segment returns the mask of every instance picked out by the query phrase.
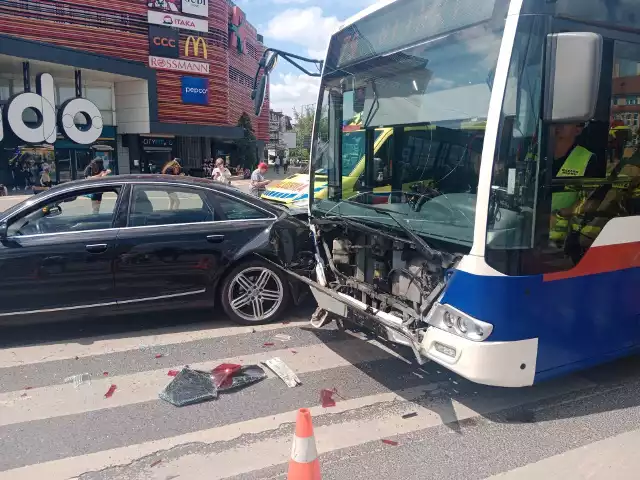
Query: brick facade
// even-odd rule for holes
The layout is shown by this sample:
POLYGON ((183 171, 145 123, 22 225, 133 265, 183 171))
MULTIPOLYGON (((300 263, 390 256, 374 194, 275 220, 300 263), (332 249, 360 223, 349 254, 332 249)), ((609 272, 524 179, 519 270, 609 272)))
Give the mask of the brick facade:
MULTIPOLYGON (((159 122, 205 125, 234 126, 244 110, 252 116, 257 139, 267 141, 269 137, 269 108, 267 100, 260 119, 254 116, 252 102, 250 98, 251 84, 265 46, 259 42, 255 28, 246 21, 239 29, 244 49, 242 53, 230 45, 230 23, 235 6, 227 0, 209 0, 209 33, 192 34, 206 39, 209 59, 184 57, 185 43, 189 35, 188 31, 180 30, 180 58, 209 62, 210 93, 208 105, 184 105, 181 100, 181 77, 186 74, 177 72, 157 71, 158 117, 159 122)), ((0 22, 3 34, 76 49, 147 64, 149 54, 147 12, 147 0, 0 0, 0 22)))

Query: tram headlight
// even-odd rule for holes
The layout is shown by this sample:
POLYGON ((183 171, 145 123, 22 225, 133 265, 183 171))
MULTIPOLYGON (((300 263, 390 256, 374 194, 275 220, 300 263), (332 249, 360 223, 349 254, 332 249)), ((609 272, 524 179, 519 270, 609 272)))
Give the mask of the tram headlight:
POLYGON ((454 324, 453 316, 452 316, 450 312, 445 310, 442 317, 444 325, 448 327, 449 328, 453 328, 454 324))
POLYGON ((461 317, 463 316, 458 316, 456 320, 456 327, 460 332, 464 334, 468 333, 469 329, 467 326, 466 322, 466 318, 461 317))
POLYGON ((493 330, 493 326, 486 322, 476 319, 449 305, 444 305, 436 303, 427 315, 424 321, 428 324, 446 331, 473 341, 484 341, 489 337, 493 330))

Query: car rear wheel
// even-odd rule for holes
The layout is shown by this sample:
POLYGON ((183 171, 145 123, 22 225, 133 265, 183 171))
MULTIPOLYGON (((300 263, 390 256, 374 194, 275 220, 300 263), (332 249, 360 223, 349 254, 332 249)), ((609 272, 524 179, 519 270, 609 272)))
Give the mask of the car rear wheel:
POLYGON ((255 325, 273 322, 281 318, 288 306, 290 298, 289 286, 287 281, 286 274, 276 267, 257 259, 245 262, 235 267, 224 280, 221 291, 223 309, 234 322, 245 325, 255 325))

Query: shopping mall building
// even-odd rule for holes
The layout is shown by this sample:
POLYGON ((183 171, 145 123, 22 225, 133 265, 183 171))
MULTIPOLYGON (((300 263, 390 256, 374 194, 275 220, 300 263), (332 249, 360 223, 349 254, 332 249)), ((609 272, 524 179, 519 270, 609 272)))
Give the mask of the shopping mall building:
POLYGON ((20 169, 36 172, 44 162, 51 166, 54 183, 79 178, 91 159, 101 157, 116 174, 158 172, 163 164, 173 157, 179 157, 187 170, 196 175, 202 172, 203 159, 227 155, 234 161, 235 143, 245 132, 236 124, 244 111, 251 116, 260 154, 269 138, 269 109, 266 105, 260 118, 254 117, 250 93, 259 58, 264 50, 261 38, 240 9, 228 0, 0 0, 0 109, 0 184, 12 185, 20 169))

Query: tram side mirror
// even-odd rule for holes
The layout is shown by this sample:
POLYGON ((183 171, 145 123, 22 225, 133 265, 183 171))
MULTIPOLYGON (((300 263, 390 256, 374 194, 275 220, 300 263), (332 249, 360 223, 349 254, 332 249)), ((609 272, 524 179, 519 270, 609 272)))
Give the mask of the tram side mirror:
POLYGON ((264 70, 266 75, 270 74, 277 64, 278 58, 278 54, 272 51, 268 51, 260 60, 260 65, 264 70))
POLYGON ((592 119, 595 115, 602 64, 603 39, 600 35, 590 32, 568 32, 548 35, 546 47, 547 55, 547 87, 544 108, 544 120, 551 123, 581 123, 592 119))
POLYGON ((259 63, 259 70, 263 68, 263 75, 258 84, 254 88, 251 94, 251 98, 254 103, 254 110, 256 115, 259 116, 263 107, 266 91, 268 79, 271 72, 277 64, 278 54, 270 51, 264 54, 259 63))
POLYGON ((263 75, 259 82, 258 86, 252 91, 251 97, 254 103, 254 110, 256 116, 260 116, 264 102, 266 91, 268 77, 267 75, 263 75))

